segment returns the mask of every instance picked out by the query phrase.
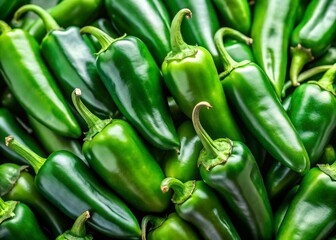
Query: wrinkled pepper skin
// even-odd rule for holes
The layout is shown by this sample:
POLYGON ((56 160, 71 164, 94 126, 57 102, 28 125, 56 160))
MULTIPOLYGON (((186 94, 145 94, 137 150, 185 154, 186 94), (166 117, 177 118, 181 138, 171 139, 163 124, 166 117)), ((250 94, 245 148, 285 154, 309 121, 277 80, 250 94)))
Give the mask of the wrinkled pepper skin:
POLYGON ((19 201, 27 205, 34 213, 36 215, 40 225, 45 227, 50 233, 51 237, 55 237, 64 232, 70 225, 70 218, 63 214, 40 194, 37 189, 34 182, 34 177, 27 171, 26 166, 20 166, 15 164, 9 163, 5 163, 0 165, 0 196, 5 200, 19 201))
POLYGON ((253 41, 252 47, 256 62, 265 72, 271 82, 274 89, 279 98, 281 97, 282 89, 286 79, 287 67, 288 51, 291 33, 295 23, 295 17, 299 4, 300 0, 277 0, 273 1, 263 0, 259 0, 255 2, 254 11, 254 15, 251 34, 253 41))
POLYGON ((170 49, 169 36, 169 30, 170 18, 167 10, 161 1, 153 0, 142 1, 134 0, 123 1, 117 0, 104 0, 105 7, 106 7, 108 16, 111 20, 113 25, 120 35, 127 33, 126 34, 138 37, 146 44, 155 59, 156 63, 160 66, 170 49))
POLYGON ((211 55, 204 47, 187 45, 183 40, 180 29, 180 26, 184 16, 191 16, 191 11, 188 9, 181 9, 173 19, 171 31, 172 50, 167 56, 161 67, 165 83, 173 97, 183 113, 191 119, 193 107, 200 101, 206 101, 214 106, 212 111, 201 116, 204 127, 212 138, 228 137, 234 140, 245 141, 231 113, 223 90, 220 82, 215 64, 211 55))
MULTIPOLYGON (((16 202, 13 209, 11 210, 13 215, 6 218, 2 219, 3 216, 0 215, 0 239, 5 240, 18 240, 22 239, 41 240, 49 240, 46 236, 39 225, 34 214, 28 206, 23 203, 16 202)), ((1 204, 0 210, 3 210, 3 200, 1 200, 0 206, 1 204)), ((5 204, 11 202, 15 201, 8 201, 10 202, 5 202, 5 204)))
POLYGON ((214 7, 212 1, 204 0, 163 0, 165 5, 170 14, 172 19, 180 9, 187 8, 192 11, 193 17, 188 21, 184 21, 181 26, 184 38, 187 43, 193 45, 197 45, 203 47, 208 50, 211 54, 213 58, 217 68, 223 69, 222 66, 217 49, 214 43, 213 37, 216 31, 220 26, 220 24, 214 7))
POLYGON ((167 178, 162 182, 161 187, 162 191, 169 191, 169 189, 173 189, 174 193, 172 201, 174 203, 176 212, 181 218, 190 223, 199 231, 203 239, 207 240, 240 239, 240 238, 232 223, 223 207, 222 203, 210 187, 206 185, 203 181, 188 181, 184 183, 174 178, 167 178))
POLYGON ((139 238, 141 233, 138 221, 125 203, 101 183, 97 179, 88 166, 80 159, 72 153, 64 150, 57 151, 49 155, 47 159, 40 157, 28 149, 18 143, 15 139, 8 137, 6 140, 7 146, 23 155, 32 165, 36 173, 35 180, 35 184, 39 192, 49 201, 70 218, 75 219, 82 213, 88 209, 93 212, 92 216, 87 222, 88 226, 100 233, 108 237, 113 237, 122 239, 127 238, 139 238))
POLYGON ((77 138, 81 136, 81 129, 66 102, 52 75, 44 63, 40 53, 38 44, 32 36, 22 29, 11 29, 3 22, 1 22, 2 32, 0 36, 0 44, 2 47, 0 54, 0 66, 1 72, 9 88, 25 111, 33 116, 41 122, 61 135, 71 137, 77 138))
POLYGON ((221 74, 222 78, 221 82, 225 92, 230 102, 236 109, 246 127, 257 139, 268 152, 277 160, 292 170, 301 174, 308 172, 310 168, 310 161, 306 150, 298 134, 290 120, 264 71, 256 64, 252 62, 243 62, 237 63, 228 55, 223 45, 223 38, 228 32, 233 31, 240 35, 240 33, 228 28, 220 28, 217 32, 215 36, 216 45, 220 50, 223 57, 223 61, 225 72, 221 74))
POLYGON ((139 38, 132 36, 124 36, 117 39, 113 39, 108 35, 97 28, 91 27, 85 27, 81 29, 81 33, 91 33, 96 36, 102 45, 102 50, 98 53, 97 62, 97 67, 98 73, 117 106, 120 111, 126 118, 141 134, 145 139, 156 147, 163 150, 174 149, 178 149, 179 143, 175 127, 170 114, 167 101, 163 91, 163 82, 159 67, 156 64, 153 57, 144 43, 139 38))
POLYGON ((290 239, 297 240, 301 239, 310 240, 314 240, 325 239, 328 235, 336 227, 336 217, 335 219, 336 210, 335 206, 336 196, 335 165, 319 165, 319 167, 312 168, 304 177, 296 194, 291 202, 284 218, 281 224, 276 237, 277 240, 286 240, 290 239))

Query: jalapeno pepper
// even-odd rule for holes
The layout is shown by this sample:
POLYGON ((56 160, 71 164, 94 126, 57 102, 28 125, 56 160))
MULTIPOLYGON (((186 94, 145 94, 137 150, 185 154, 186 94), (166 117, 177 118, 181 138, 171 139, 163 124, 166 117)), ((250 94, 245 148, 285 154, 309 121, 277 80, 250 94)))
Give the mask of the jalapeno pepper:
POLYGON ((238 63, 233 60, 227 53, 223 45, 223 37, 229 32, 234 32, 239 35, 242 34, 230 28, 221 28, 216 32, 215 39, 216 44, 223 58, 225 72, 220 74, 223 87, 230 101, 236 109, 246 127, 257 139, 262 145, 275 159, 294 171, 303 174, 310 170, 310 164, 308 154, 298 134, 290 120, 266 75, 262 69, 252 62, 245 61, 238 63))
POLYGON ((162 65, 162 71, 166 85, 183 113, 191 119, 193 107, 200 101, 206 101, 211 102, 214 107, 211 112, 201 116, 204 122, 204 127, 211 137, 215 138, 226 137, 236 140, 243 141, 243 137, 235 121, 227 103, 225 95, 219 80, 217 70, 211 55, 206 49, 200 46, 195 46, 187 45, 183 40, 180 29, 182 21, 185 16, 191 18, 191 11, 188 9, 182 9, 177 13, 172 22, 171 27, 171 40, 172 50, 167 56, 162 65))
POLYGON ((81 213, 89 209, 94 213, 87 223, 91 227, 98 232, 108 237, 125 238, 131 238, 140 237, 140 232, 139 224, 137 220, 126 204, 122 201, 100 182, 96 178, 84 162, 72 153, 64 150, 57 151, 48 156, 48 158, 42 158, 18 142, 12 137, 6 137, 6 144, 7 146, 17 152, 30 162, 36 174, 35 179, 35 184, 39 192, 49 201, 65 214, 73 219, 77 218, 81 213))

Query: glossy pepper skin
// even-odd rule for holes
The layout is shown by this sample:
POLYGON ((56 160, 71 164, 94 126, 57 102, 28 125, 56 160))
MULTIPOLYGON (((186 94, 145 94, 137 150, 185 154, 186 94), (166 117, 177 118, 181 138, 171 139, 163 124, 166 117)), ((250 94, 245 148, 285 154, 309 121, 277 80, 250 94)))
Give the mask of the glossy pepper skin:
POLYGON ((239 109, 238 113, 241 117, 243 122, 247 128, 257 139, 262 145, 275 159, 294 171, 303 174, 309 170, 310 166, 309 158, 305 148, 298 134, 290 120, 266 75, 263 70, 254 63, 248 61, 237 63, 228 55, 223 45, 223 37, 229 32, 235 32, 241 34, 233 29, 225 28, 221 28, 216 33, 215 38, 216 44, 223 57, 223 61, 225 72, 220 74, 224 90, 227 95, 229 100, 236 109, 239 109))
MULTIPOLYGON (((14 136, 18 141, 30 148, 38 154, 43 156, 45 155, 44 150, 40 147, 38 142, 30 135, 27 132, 20 124, 12 113, 8 109, 4 108, 0 108, 0 138, 3 139, 10 134, 14 136)), ((25 159, 15 152, 7 148, 4 141, 0 141, 0 152, 10 161, 17 164, 22 165, 28 165, 28 163, 25 159)))
POLYGON ((20 203, 16 201, 3 201, 0 197, 0 238, 4 240, 13 240, 26 239, 28 238, 32 240, 49 240, 42 231, 33 213, 28 206, 23 203, 20 203))
POLYGON ((252 62, 256 62, 255 61, 252 50, 248 44, 246 43, 240 42, 236 40, 230 40, 230 39, 226 41, 224 39, 224 44, 225 48, 228 53, 235 61, 240 62, 246 60, 248 60, 252 62))
POLYGON ((75 89, 72 96, 74 104, 77 110, 87 123, 89 127, 89 131, 86 135, 82 149, 84 155, 88 161, 90 166, 104 181, 110 188, 116 192, 128 203, 139 210, 145 212, 162 212, 168 208, 170 195, 160 192, 160 183, 165 177, 163 172, 159 165, 152 156, 133 127, 128 122, 121 119, 110 119, 102 120, 92 114, 80 100, 80 89, 75 89))
POLYGON ((277 0, 273 1, 263 0, 259 0, 255 2, 254 11, 254 15, 251 34, 253 41, 252 47, 256 62, 265 72, 271 82, 274 89, 279 98, 281 97, 282 89, 286 79, 287 67, 288 51, 291 33, 295 23, 295 17, 299 4, 300 0, 277 0))
MULTIPOLYGON (((103 6, 103 0, 63 0, 55 6, 48 10, 52 17, 57 21, 60 26, 65 27, 74 26, 81 27, 89 23, 95 19, 99 14, 103 6)), ((39 42, 42 40, 46 33, 46 30, 43 23, 41 19, 36 19, 30 26, 29 24, 27 31, 39 42)))
POLYGON ((77 138, 81 136, 81 130, 75 118, 71 112, 61 92, 46 65, 45 65, 41 56, 38 44, 32 36, 22 29, 12 29, 4 22, 0 22, 0 27, 2 31, 0 37, 0 44, 2 48, 0 55, 0 66, 1 72, 9 88, 25 111, 33 116, 47 126, 59 133, 60 135, 77 138))
POLYGON ((98 39, 102 46, 102 50, 98 52, 97 63, 97 70, 108 91, 121 112, 126 118, 141 134, 145 139, 156 147, 163 150, 174 149, 178 149, 179 143, 174 124, 171 117, 166 99, 163 90, 163 82, 159 68, 155 62, 153 57, 143 41, 136 37, 132 36, 124 36, 117 39, 113 39, 108 35, 97 28, 88 26, 81 29, 81 33, 91 33, 98 39))
POLYGON ((50 14, 39 6, 30 4, 23 6, 16 11, 14 19, 19 19, 24 14, 28 12, 33 12, 41 18, 46 27, 47 33, 42 40, 40 45, 41 53, 44 59, 55 78, 67 102, 71 104, 71 94, 74 88, 79 87, 85 95, 82 101, 96 114, 100 117, 107 118, 113 116, 117 109, 113 101, 100 78, 99 77, 96 66, 96 58, 92 53, 89 47, 84 40, 81 35, 78 27, 72 26, 66 29, 62 29, 50 14))
POLYGON ((284 218, 277 233, 276 239, 280 240, 282 239, 286 240, 291 239, 296 240, 303 239, 310 240, 325 239, 328 235, 336 227, 336 218, 335 220, 336 209, 334 204, 336 200, 336 181, 335 177, 336 169, 336 165, 321 164, 311 169, 304 177, 296 194, 291 202, 284 218))
POLYGON ((138 37, 144 42, 149 49, 158 65, 161 65, 170 48, 169 37, 169 28, 170 18, 167 10, 161 1, 153 0, 144 1, 132 0, 125 1, 113 0, 103 0, 107 11, 107 16, 111 19, 112 23, 120 35, 127 33, 126 34, 138 37))
POLYGON ((142 227, 142 240, 162 240, 168 239, 191 240, 196 240, 200 239, 200 237, 192 225, 191 225, 178 216, 176 212, 172 212, 166 217, 161 217, 150 215, 145 216, 142 220, 141 229, 142 227), (147 233, 148 224, 150 226, 147 233))
POLYGON ((219 80, 217 70, 211 55, 204 47, 187 45, 183 40, 180 29, 181 24, 184 17, 191 17, 191 11, 188 9, 182 9, 177 13, 172 22, 171 33, 171 38, 172 50, 167 56, 162 65, 162 71, 165 82, 170 92, 183 113, 191 119, 193 107, 200 101, 207 101, 214 105, 213 111, 201 116, 204 123, 204 127, 212 138, 224 137, 228 137, 234 140, 238 140, 243 141, 243 137, 231 113, 223 90, 219 80))
POLYGON ((336 36, 336 30, 335 26, 336 18, 336 0, 311 0, 301 21, 294 29, 291 36, 291 64, 289 72, 289 76, 294 86, 298 85, 297 79, 299 74, 304 66, 315 58, 321 56, 328 48, 336 36))
POLYGON ((189 44, 193 45, 197 45, 202 47, 208 50, 211 54, 213 58, 217 68, 222 69, 222 65, 220 59, 217 49, 214 43, 213 36, 216 31, 220 26, 220 24, 212 1, 202 0, 163 0, 164 3, 172 18, 176 15, 178 11, 184 8, 190 9, 194 16, 188 21, 184 21, 181 26, 182 31, 184 40, 189 44))
POLYGON ((176 212, 181 218, 190 223, 199 231, 204 240, 241 239, 223 207, 222 203, 210 187, 206 185, 203 181, 188 181, 184 183, 175 178, 165 178, 161 184, 161 190, 167 193, 171 188, 174 192, 172 199, 173 204, 174 203, 176 212))
MULTIPOLYGON (((292 95, 289 107, 287 112, 290 119, 298 133, 307 151, 310 161, 310 166, 315 166, 334 133, 336 126, 336 94, 333 88, 333 83, 336 78, 336 64, 334 64, 332 68, 326 72, 320 80, 316 81, 310 81, 297 87, 292 95)), ((266 183, 270 197, 272 198, 278 196, 296 183, 300 179, 300 175, 283 166, 281 163, 275 162, 268 171, 266 183)))
POLYGON ((257 239, 272 239, 273 217, 271 205, 267 193, 260 170, 255 159, 249 149, 241 142, 223 138, 212 140, 202 127, 199 116, 202 107, 212 108, 208 102, 200 102, 195 106, 192 117, 194 127, 197 134, 201 140, 204 147, 199 154, 198 164, 203 181, 219 193, 232 213, 231 219, 235 225, 238 232, 242 238, 257 239))
POLYGON ((139 238, 140 234, 140 228, 137 220, 126 204, 122 201, 100 182, 96 178, 82 160, 72 153, 64 150, 57 151, 53 153, 46 159, 39 156, 27 148, 20 144, 13 137, 7 137, 6 142, 7 146, 23 155, 32 165, 36 174, 35 179, 35 184, 39 192, 49 201, 65 214, 73 219, 77 218, 81 213, 89 209, 94 213, 87 223, 91 228, 108 237, 122 238, 139 238))
POLYGON ((35 185, 34 178, 27 170, 27 166, 20 166, 16 164, 10 163, 5 163, 0 165, 0 197, 7 201, 11 200, 14 201, 19 201, 25 204, 33 211, 37 218, 41 226, 43 226, 49 231, 50 237, 55 237, 64 232, 70 225, 70 220, 67 216, 62 213, 39 193, 35 185))

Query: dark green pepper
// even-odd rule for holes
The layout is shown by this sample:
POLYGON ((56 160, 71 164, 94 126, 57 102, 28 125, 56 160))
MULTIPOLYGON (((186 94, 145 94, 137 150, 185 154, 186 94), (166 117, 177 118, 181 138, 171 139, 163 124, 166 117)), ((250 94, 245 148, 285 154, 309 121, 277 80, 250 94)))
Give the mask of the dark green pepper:
POLYGON ((26 204, 15 201, 4 201, 0 197, 0 239, 5 240, 22 240, 26 239, 37 240, 48 240, 48 239, 43 232, 38 223, 34 214, 26 204))
POLYGON ((15 164, 9 163, 5 163, 0 165, 0 195, 4 200, 8 200, 19 201, 27 205, 35 214, 41 226, 45 227, 49 231, 51 236, 55 237, 64 232, 70 225, 70 220, 67 216, 63 214, 40 194, 37 189, 34 182, 34 178, 27 170, 27 166, 20 166, 15 164))
POLYGON ((44 62, 41 56, 38 44, 32 36, 22 29, 12 29, 4 22, 0 21, 0 31, 2 31, 0 37, 0 44, 2 49, 0 53, 0 66, 1 72, 9 88, 25 111, 33 116, 41 122, 61 135, 71 137, 77 138, 81 136, 81 130, 77 122, 64 99, 62 94, 55 81, 44 62))
POLYGON ((191 225, 187 222, 182 219, 174 212, 165 217, 161 217, 150 215, 145 216, 142 220, 141 229, 142 227, 142 240, 169 240, 173 239, 184 240, 196 240, 200 239, 197 233, 191 225), (148 229, 148 233, 146 233, 149 222, 151 227, 148 229))
POLYGON ((276 238, 278 240, 286 240, 291 239, 296 240, 314 240, 325 239, 328 235, 336 226, 336 209, 335 205, 336 197, 336 162, 331 165, 327 164, 312 168, 304 177, 296 194, 290 204, 278 231, 276 238))
POLYGON ((318 162, 318 163, 327 164, 332 164, 336 159, 336 151, 335 147, 331 144, 328 144, 325 148, 323 153, 321 157, 318 162))
MULTIPOLYGON (((333 133, 336 128, 336 94, 333 88, 333 83, 336 78, 336 64, 334 64, 332 68, 326 72, 320 80, 316 81, 310 81, 296 88, 291 97, 289 108, 287 112, 291 121, 298 133, 307 151, 310 161, 310 165, 314 166, 322 155, 325 148, 329 142, 333 133)), ((275 162, 268 171, 267 176, 266 185, 271 198, 278 196, 288 188, 293 186, 301 178, 300 174, 294 172, 290 169, 284 166, 279 162, 275 162)))
POLYGON ((211 55, 206 49, 200 46, 195 46, 187 45, 183 40, 180 29, 181 24, 184 17, 191 17, 191 11, 188 9, 182 9, 177 13, 172 22, 171 31, 171 40, 172 50, 167 56, 162 65, 162 71, 164 78, 166 84, 173 97, 183 113, 191 119, 193 107, 200 101, 207 101, 214 105, 213 111, 201 116, 204 122, 204 127, 212 138, 228 137, 234 140, 238 140, 243 141, 243 137, 234 119, 227 103, 225 95, 219 80, 217 70, 211 55))
POLYGON ((181 218, 190 223, 198 230, 203 238, 207 240, 223 240, 240 239, 240 238, 236 230, 228 216, 222 204, 222 203, 210 187, 206 185, 203 181, 188 181, 184 183, 175 178, 165 178, 161 184, 161 190, 164 192, 168 192, 171 188, 174 192, 172 200, 175 206, 176 212, 181 218))
POLYGON ((88 108, 81 102, 80 97, 81 94, 79 89, 75 89, 72 96, 74 105, 89 127, 89 129, 84 140, 82 151, 90 166, 105 182, 127 202, 141 211, 148 212, 161 212, 167 209, 169 205, 169 194, 165 194, 160 191, 160 183, 165 177, 163 172, 159 165, 152 156, 142 141, 138 134, 128 122, 121 119, 110 119, 102 120, 92 114, 88 108))
POLYGON ((9 20, 17 9, 21 6, 26 4, 30 3, 30 0, 2 0, 0 3, 0 19, 7 20, 9 20))
POLYGON ((71 229, 69 230, 68 230, 61 235, 56 238, 56 240, 93 240, 93 237, 89 234, 86 233, 86 229, 85 224, 87 220, 91 217, 89 211, 86 211, 82 213, 82 214, 78 216, 71 229))
POLYGON ((295 17, 299 4, 300 0, 275 0, 271 1, 265 0, 259 0, 255 2, 254 11, 254 15, 251 34, 253 41, 252 47, 256 62, 265 72, 272 84, 277 95, 280 99, 283 86, 286 79, 288 55, 288 49, 290 41, 290 37, 295 23, 295 17))
POLYGON ((261 144, 275 159, 294 171, 303 174, 310 170, 310 163, 308 155, 304 146, 298 134, 290 120, 264 71, 255 63, 247 61, 237 63, 227 53, 223 45, 223 37, 229 32, 233 32, 238 35, 242 34, 230 28, 221 28, 216 32, 215 39, 216 44, 223 58, 225 72, 220 74, 224 90, 227 95, 229 100, 236 109, 246 127, 257 139, 261 144))
POLYGON ((291 36, 291 64, 289 74, 290 79, 294 87, 299 84, 297 81, 298 76, 304 66, 309 62, 325 53, 336 36, 336 29, 335 25, 336 19, 336 0, 311 0, 308 5, 302 20, 294 29, 291 36))
POLYGON ((330 46, 323 55, 313 60, 313 61, 306 65, 305 69, 310 69, 318 66, 327 65, 331 65, 335 63, 336 61, 336 47, 334 46, 330 46))
POLYGON ((153 0, 140 1, 138 0, 129 0, 125 1, 115 0, 105 0, 104 3, 107 10, 107 13, 112 22, 112 23, 119 33, 120 35, 126 33, 129 35, 135 36, 141 39, 149 49, 155 59, 157 64, 160 66, 164 59, 170 48, 169 39, 169 28, 170 18, 167 10, 161 1, 153 0))
POLYGON ((77 218, 80 214, 88 209, 93 213, 91 218, 87 221, 88 225, 98 232, 108 237, 127 238, 139 238, 141 233, 138 221, 127 206, 103 184, 99 182, 84 162, 72 153, 64 150, 57 151, 53 153, 46 159, 39 156, 27 148, 20 144, 12 137, 7 137, 6 142, 7 146, 20 154, 30 162, 36 174, 35 179, 35 184, 39 192, 49 201, 65 214, 73 219, 77 218))
POLYGON ((200 109, 203 107, 211 108, 212 106, 206 102, 200 102, 195 106, 192 117, 194 127, 197 134, 201 140, 204 147, 199 154, 198 164, 203 181, 218 192, 224 200, 226 204, 230 209, 232 213, 231 219, 235 225, 238 232, 241 237, 252 239, 272 239, 273 217, 271 206, 259 167, 255 159, 249 149, 242 143, 238 141, 232 141, 227 138, 223 138, 212 140, 203 128, 200 122, 199 115, 200 109))
POLYGON ((179 143, 175 128, 169 110, 166 98, 163 91, 163 80, 159 69, 153 57, 147 47, 139 38, 132 36, 124 36, 117 39, 113 39, 104 32, 97 28, 90 26, 81 29, 81 33, 89 33, 95 36, 102 45, 102 49, 98 52, 97 63, 97 70, 108 91, 121 112, 127 119, 142 135, 145 139, 156 147, 163 150, 174 149, 178 149, 179 143))

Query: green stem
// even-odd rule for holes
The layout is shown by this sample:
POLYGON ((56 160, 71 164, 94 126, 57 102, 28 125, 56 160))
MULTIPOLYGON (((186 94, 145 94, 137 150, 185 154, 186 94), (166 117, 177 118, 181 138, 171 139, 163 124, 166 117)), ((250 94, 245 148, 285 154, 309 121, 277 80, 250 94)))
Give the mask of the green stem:
POLYGON ((317 81, 317 84, 323 88, 335 94, 335 91, 333 87, 333 83, 335 82, 336 74, 336 62, 329 70, 325 72, 325 73, 320 80, 317 81))
POLYGON ((141 234, 142 240, 146 240, 146 235, 147 231, 148 223, 152 223, 150 224, 152 225, 149 230, 150 231, 157 228, 162 225, 162 224, 165 220, 164 218, 151 215, 144 216, 141 222, 141 234))
POLYGON ((72 227, 70 231, 70 234, 76 237, 85 237, 86 235, 86 229, 85 225, 86 221, 90 218, 90 215, 89 211, 85 211, 77 218, 72 227))
POLYGON ((317 164, 317 165, 320 169, 322 171, 329 176, 330 176, 330 178, 334 181, 336 181, 336 161, 334 162, 332 162, 334 163, 330 165, 328 164, 317 164))
POLYGON ((5 138, 6 147, 7 146, 8 147, 17 153, 28 161, 33 168, 36 174, 37 174, 40 168, 42 167, 46 160, 45 158, 41 157, 35 153, 27 147, 22 144, 21 144, 14 139, 14 137, 10 136, 9 136, 5 138))
POLYGON ((49 32, 53 30, 58 30, 62 29, 58 24, 54 18, 45 10, 41 7, 37 5, 32 4, 28 4, 21 7, 15 12, 14 16, 14 20, 17 21, 19 20, 22 15, 28 11, 32 11, 38 15, 42 20, 45 26, 47 32, 49 32))
POLYGON ((164 179, 161 183, 161 191, 164 192, 168 192, 171 188, 174 192, 173 197, 172 196, 172 201, 177 204, 181 204, 187 200, 192 194, 194 190, 196 182, 194 181, 189 181, 185 183, 183 183, 179 180, 175 178, 169 177, 164 179))
POLYGON ((192 13, 189 9, 185 8, 179 11, 175 16, 172 21, 170 32, 170 37, 171 47, 172 49, 165 59, 167 61, 175 60, 179 60, 183 59, 187 57, 193 56, 196 54, 198 49, 197 46, 191 46, 184 42, 181 32, 181 25, 183 20, 186 15, 187 19, 192 17, 192 13))
POLYGON ((107 125, 112 122, 112 119, 110 119, 102 120, 92 113, 83 103, 80 98, 81 94, 81 90, 77 87, 72 93, 72 101, 76 109, 80 115, 84 120, 88 126, 89 130, 89 131, 85 133, 86 137, 84 140, 90 141, 91 139, 107 125))
POLYGON ((1 20, 0 21, 0 34, 1 34, 11 31, 12 29, 7 23, 1 20))
POLYGON ((18 203, 18 201, 7 201, 5 202, 0 196, 0 224, 7 219, 14 217, 15 215, 14 211, 16 206, 18 203))

